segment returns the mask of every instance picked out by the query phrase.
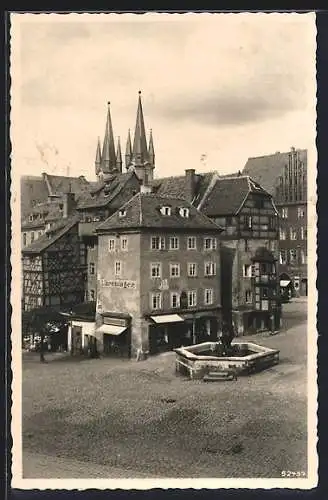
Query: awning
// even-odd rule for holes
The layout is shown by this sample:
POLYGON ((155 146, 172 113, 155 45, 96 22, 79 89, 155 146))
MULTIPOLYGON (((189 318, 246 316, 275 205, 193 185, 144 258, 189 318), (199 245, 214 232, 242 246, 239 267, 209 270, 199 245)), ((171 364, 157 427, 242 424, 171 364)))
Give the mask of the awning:
POLYGON ((281 280, 280 282, 280 286, 282 287, 286 287, 290 284, 290 280, 281 280))
POLYGON ((170 314, 172 315, 167 315, 151 316, 151 318, 155 323, 160 324, 170 323, 179 322, 183 322, 184 320, 182 317, 177 314, 170 314))
POLYGON ((102 333, 112 335, 119 335, 123 333, 127 328, 126 326, 118 326, 106 324, 104 324, 96 330, 96 333, 102 333))

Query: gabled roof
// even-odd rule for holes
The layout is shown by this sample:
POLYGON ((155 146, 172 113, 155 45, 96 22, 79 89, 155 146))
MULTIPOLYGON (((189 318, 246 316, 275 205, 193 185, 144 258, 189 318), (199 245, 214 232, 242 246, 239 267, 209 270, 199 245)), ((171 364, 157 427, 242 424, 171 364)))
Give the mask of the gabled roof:
POLYGON ((201 209, 208 217, 216 217, 226 215, 233 215, 237 213, 242 206, 249 193, 259 193, 269 195, 261 186, 248 176, 244 176, 240 176, 222 177, 217 179, 213 187, 205 199, 201 209))
POLYGON ((82 192, 88 190, 90 187, 89 183, 84 176, 76 177, 61 176, 51 175, 44 173, 44 177, 49 189, 49 195, 60 195, 69 191, 76 193, 82 192))
POLYGON ((56 224, 56 226, 52 227, 50 233, 45 234, 39 238, 30 245, 22 249, 22 254, 28 254, 30 253, 35 254, 39 254, 46 250, 50 246, 69 231, 71 229, 79 222, 79 217, 76 215, 66 219, 63 219, 56 224))
POLYGON ((218 225, 213 222, 191 204, 180 198, 168 196, 160 196, 156 194, 146 193, 138 193, 126 203, 121 208, 105 221, 97 227, 97 232, 101 232, 109 230, 148 228, 173 229, 177 230, 179 229, 220 231, 221 229, 218 225), (160 208, 164 206, 171 207, 171 215, 161 215, 160 208), (189 208, 189 217, 182 217, 179 213, 180 208, 189 208), (123 210, 126 213, 123 217, 120 215, 123 210))
POLYGON ((106 178, 106 182, 102 181, 93 187, 91 191, 87 191, 81 194, 78 199, 77 206, 78 209, 89 208, 104 207, 113 202, 115 198, 122 190, 129 180, 134 176, 136 177, 135 172, 127 172, 125 173, 112 174, 106 178))
MULTIPOLYGON (((284 165, 288 165, 290 152, 276 153, 269 155, 254 157, 248 159, 242 173, 250 176, 260 184, 272 195, 275 195, 275 188, 278 186, 279 178, 283 173, 284 165)), ((307 162, 307 150, 298 149, 295 151, 299 154, 301 161, 307 162)))
POLYGON ((28 216, 33 206, 39 203, 44 202, 47 200, 49 192, 46 184, 43 177, 33 176, 22 176, 20 184, 21 184, 21 218, 24 219, 28 216))
MULTIPOLYGON (((154 179, 152 185, 154 192, 159 195, 178 197, 183 199, 187 199, 189 191, 188 186, 188 181, 186 175, 182 176, 176 176, 168 177, 164 178, 154 179)), ((206 191, 207 188, 216 172, 207 172, 209 173, 195 174, 195 197, 193 201, 193 204, 197 205, 201 200, 206 191)))

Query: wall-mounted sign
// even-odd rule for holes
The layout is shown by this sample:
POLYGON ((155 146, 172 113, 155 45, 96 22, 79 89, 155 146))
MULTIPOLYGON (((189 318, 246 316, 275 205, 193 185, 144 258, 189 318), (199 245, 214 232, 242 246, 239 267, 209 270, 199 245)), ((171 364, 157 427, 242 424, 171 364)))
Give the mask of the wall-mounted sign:
POLYGON ((113 280, 107 280, 103 279, 101 280, 101 284, 103 287, 114 288, 134 289, 136 289, 136 281, 128 280, 117 279, 113 280))

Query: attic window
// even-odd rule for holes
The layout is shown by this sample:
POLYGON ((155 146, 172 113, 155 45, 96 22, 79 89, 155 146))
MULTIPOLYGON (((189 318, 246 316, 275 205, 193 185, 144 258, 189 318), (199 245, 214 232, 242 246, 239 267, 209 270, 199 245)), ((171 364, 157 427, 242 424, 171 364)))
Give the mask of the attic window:
POLYGON ((180 216, 186 218, 190 217, 189 216, 189 208, 180 208, 179 211, 180 216))
POLYGON ((33 215, 30 215, 29 217, 29 221, 31 221, 32 223, 33 219, 33 215))
POLYGON ((126 211, 125 209, 121 209, 120 211, 119 209, 119 217, 125 217, 126 215, 126 211))
POLYGON ((162 206, 160 209, 161 214, 165 216, 170 216, 171 214, 171 207, 167 206, 162 206))

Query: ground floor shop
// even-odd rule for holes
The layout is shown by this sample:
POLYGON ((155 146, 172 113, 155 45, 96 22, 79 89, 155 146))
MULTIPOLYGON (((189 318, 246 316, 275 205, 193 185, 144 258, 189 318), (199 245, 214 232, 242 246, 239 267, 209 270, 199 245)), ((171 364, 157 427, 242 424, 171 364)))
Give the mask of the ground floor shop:
POLYGON ((148 332, 149 330, 149 353, 154 354, 180 347, 199 343, 207 341, 216 341, 220 333, 220 313, 212 313, 189 313, 183 314, 152 316, 149 319, 148 332))
POLYGON ((246 310, 236 310, 232 311, 232 322, 236 336, 251 334, 263 331, 278 331, 281 326, 281 311, 279 307, 275 310, 269 311, 257 311, 252 309, 246 310))

